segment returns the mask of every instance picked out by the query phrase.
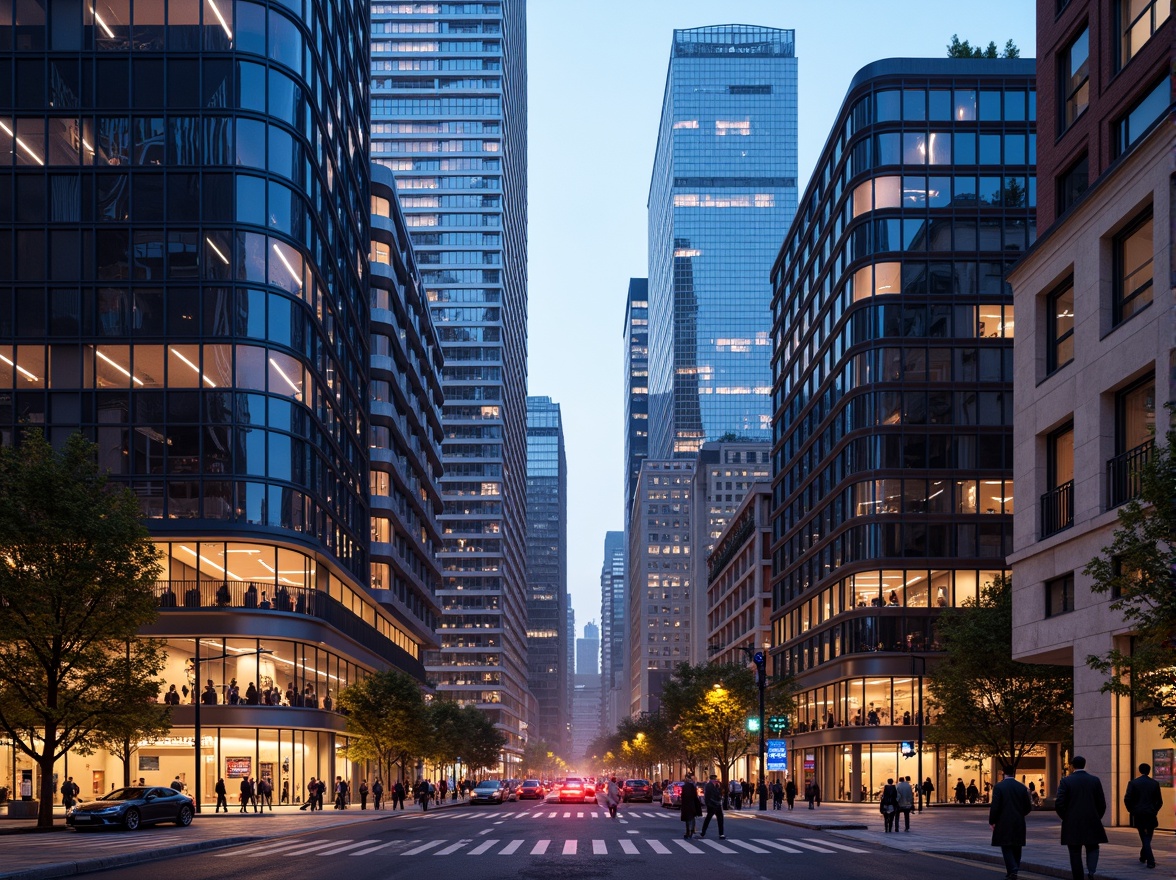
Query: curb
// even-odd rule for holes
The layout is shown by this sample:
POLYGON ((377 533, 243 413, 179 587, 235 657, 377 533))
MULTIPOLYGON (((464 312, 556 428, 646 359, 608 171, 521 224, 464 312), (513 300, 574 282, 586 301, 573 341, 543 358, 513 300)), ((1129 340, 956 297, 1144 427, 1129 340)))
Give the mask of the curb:
POLYGON ((238 836, 171 846, 148 851, 115 855, 107 857, 42 865, 0 874, 2 880, 49 880, 53 878, 68 877, 100 870, 142 863, 187 853, 233 846, 262 839, 255 836, 238 836))
MULTIPOLYGON (((924 851, 932 854, 997 865, 1004 868, 1004 862, 1001 856, 992 854, 964 851, 935 850, 924 851)), ((1073 876, 1069 867, 1063 868, 1030 862, 1022 861, 1020 867, 1021 873, 1031 873, 1069 879, 1073 876)), ((1096 877, 1108 878, 1106 874, 1096 874, 1096 877)))
POLYGON ((870 825, 862 823, 834 822, 809 822, 787 818, 783 816, 772 815, 780 811, 756 811, 739 811, 740 815, 747 816, 815 831, 830 831, 869 830, 870 825))

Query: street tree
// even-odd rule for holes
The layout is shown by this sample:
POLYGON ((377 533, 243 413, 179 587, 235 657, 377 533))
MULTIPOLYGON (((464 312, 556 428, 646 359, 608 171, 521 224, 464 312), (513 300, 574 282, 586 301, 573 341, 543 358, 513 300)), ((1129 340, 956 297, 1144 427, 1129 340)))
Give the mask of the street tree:
POLYGON ((401 778, 409 780, 409 768, 415 759, 424 755, 429 745, 425 705, 420 683, 405 673, 395 669, 383 669, 346 686, 338 695, 338 706, 346 715, 350 743, 347 755, 354 760, 370 760, 376 762, 388 780, 394 779, 392 768, 399 765, 401 778))
MULTIPOLYGON (((171 730, 170 706, 158 702, 157 697, 161 682, 151 678, 140 677, 132 664, 131 642, 127 641, 121 669, 116 672, 123 683, 124 692, 130 697, 122 712, 108 719, 95 737, 95 745, 102 747, 121 761, 123 769, 122 786, 131 786, 131 759, 141 744, 169 734, 171 730), (135 693, 139 695, 139 703, 132 701, 135 693)), ((149 667, 162 668, 166 658, 163 643, 153 640, 139 640, 140 660, 149 667)), ((91 749, 83 747, 78 750, 85 755, 91 749)))
POLYGON ((1121 615, 1133 633, 1129 650, 1116 649, 1086 658, 1087 665, 1107 676, 1101 691, 1132 699, 1134 710, 1156 722, 1164 739, 1176 739, 1176 543, 1176 466, 1172 454, 1176 429, 1169 429, 1165 445, 1156 448, 1139 472, 1140 496, 1119 508, 1117 529, 1110 544, 1083 569, 1092 579, 1091 591, 1113 597, 1109 607, 1121 615))
POLYGON ((999 764, 1017 767, 1026 754, 1043 743, 1072 739, 1072 670, 1068 666, 1022 663, 1012 659, 1012 580, 1002 575, 982 587, 979 600, 968 600, 963 607, 946 609, 938 619, 939 637, 945 652, 943 659, 929 670, 929 704, 936 713, 936 722, 927 728, 927 741, 949 747, 953 758, 973 759, 978 755, 995 758, 999 764))
POLYGON ((470 705, 462 707, 458 723, 461 734, 463 752, 461 756, 465 765, 474 773, 497 764, 507 741, 505 734, 498 729, 486 713, 470 705))
POLYGON ((141 521, 137 497, 127 488, 109 483, 97 465, 96 446, 77 433, 56 452, 39 431, 26 431, 19 446, 0 449, 0 595, 0 726, 18 750, 35 762, 40 772, 38 828, 52 826, 54 762, 71 750, 93 749, 107 734, 150 727, 163 659, 158 646, 135 635, 158 615, 154 584, 162 573, 157 551, 141 521))

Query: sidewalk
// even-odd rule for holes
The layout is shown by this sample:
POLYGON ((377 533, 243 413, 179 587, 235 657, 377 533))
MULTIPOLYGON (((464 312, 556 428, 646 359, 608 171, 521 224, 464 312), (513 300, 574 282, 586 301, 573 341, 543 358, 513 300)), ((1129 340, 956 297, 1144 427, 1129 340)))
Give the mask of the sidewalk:
MULTIPOLYGON (((987 806, 970 808, 932 807, 911 815, 911 831, 886 834, 877 804, 825 804, 811 812, 799 799, 794 810, 773 811, 743 810, 739 815, 754 816, 812 830, 831 831, 859 841, 909 852, 926 852, 1003 865, 999 847, 991 846, 987 806)), ((1100 880, 1154 880, 1176 876, 1176 850, 1171 832, 1158 832, 1152 844, 1159 868, 1150 871, 1138 861, 1139 843, 1137 832, 1131 828, 1107 827, 1109 843, 1102 845, 1096 877, 1100 880)), ((1052 811, 1036 810, 1027 818, 1028 836, 1022 859, 1022 871, 1070 879, 1068 849, 1059 843, 1060 821, 1052 811)))

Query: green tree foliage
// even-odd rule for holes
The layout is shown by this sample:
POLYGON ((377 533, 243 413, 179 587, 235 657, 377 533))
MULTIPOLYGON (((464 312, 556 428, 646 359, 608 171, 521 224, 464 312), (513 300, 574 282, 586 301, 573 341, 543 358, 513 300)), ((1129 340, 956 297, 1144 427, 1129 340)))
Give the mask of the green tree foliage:
MULTIPOLYGON (((171 730, 170 706, 157 702, 158 691, 161 683, 153 679, 140 677, 132 662, 132 642, 128 641, 121 668, 115 674, 121 677, 125 693, 129 695, 138 694, 141 702, 135 703, 129 700, 121 713, 108 719, 96 737, 96 744, 104 748, 120 760, 123 766, 123 786, 131 785, 131 758, 138 751, 140 743, 168 735, 171 730)), ((166 659, 163 644, 157 641, 139 640, 137 661, 149 668, 162 669, 166 659)), ((90 750, 81 748, 83 754, 90 750)))
POLYGON ((1101 690, 1132 699, 1136 711, 1156 720, 1165 739, 1176 739, 1176 587, 1173 574, 1176 570, 1176 464, 1171 457, 1176 430, 1168 430, 1165 446, 1159 446, 1140 472, 1141 495, 1118 509, 1119 525, 1109 546, 1086 566, 1083 572, 1094 579, 1090 589, 1096 593, 1112 595, 1111 609, 1121 614, 1133 633, 1130 651, 1115 649, 1102 656, 1087 657, 1088 666, 1108 676, 1101 690))
POLYGON ((394 777, 392 767, 399 764, 401 778, 409 779, 408 767, 415 758, 424 756, 429 739, 426 727, 425 706, 420 683, 407 674, 395 669, 384 669, 376 672, 349 685, 339 693, 337 706, 346 713, 348 733, 351 739, 347 754, 354 760, 375 761, 390 782, 394 777))
POLYGON ((927 728, 928 741, 951 747, 953 758, 993 757, 1001 764, 1016 767, 1028 752, 1040 744, 1055 741, 1068 742, 1072 736, 1072 670, 1067 666, 1021 663, 1012 659, 1012 580, 1001 575, 982 588, 979 601, 969 601, 961 608, 946 609, 938 620, 939 633, 946 657, 929 671, 930 705, 937 712, 936 723, 927 728))
POLYGON ((487 714, 472 706, 466 706, 461 709, 460 727, 463 751, 461 755, 464 765, 476 773, 497 764, 507 741, 505 734, 496 727, 487 714))
POLYGON ((986 47, 982 48, 978 46, 974 47, 966 40, 960 41, 957 34, 953 34, 952 40, 947 49, 948 58, 988 58, 992 59, 1001 58, 1011 59, 1020 57, 1020 51, 1012 39, 1007 40, 1003 51, 999 50, 995 42, 991 41, 986 47))
POLYGON ((158 612, 153 588, 162 571, 154 545, 141 523, 138 501, 129 490, 109 484, 98 468, 95 446, 75 433, 57 453, 38 431, 26 432, 19 447, 0 449, 0 594, 0 727, 21 751, 38 765, 40 776, 38 827, 52 826, 53 763, 71 749, 82 751, 96 746, 107 732, 134 730, 155 714, 162 655, 156 644, 135 638, 139 628, 154 620, 158 612))
POLYGON ((565 775, 568 765, 554 750, 553 746, 544 740, 533 739, 528 741, 524 749, 522 763, 524 776, 528 778, 549 779, 565 775))

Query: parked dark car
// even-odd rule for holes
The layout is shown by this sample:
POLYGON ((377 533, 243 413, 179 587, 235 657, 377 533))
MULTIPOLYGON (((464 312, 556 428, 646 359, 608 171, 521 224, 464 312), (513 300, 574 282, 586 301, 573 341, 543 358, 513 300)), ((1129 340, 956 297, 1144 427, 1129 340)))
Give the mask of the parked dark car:
POLYGON ((114 790, 95 800, 82 803, 67 813, 66 824, 76 829, 94 827, 122 827, 129 831, 138 830, 141 826, 165 822, 172 822, 183 827, 190 825, 194 815, 194 801, 189 796, 168 787, 148 787, 135 786, 114 790))
POLYGON ((652 786, 648 780, 640 779, 629 779, 624 782, 622 789, 622 800, 625 802, 642 802, 653 803, 653 798, 652 786))
POLYGON ((508 797, 506 784, 500 780, 485 780, 477 785, 471 795, 470 800, 471 804, 487 803, 498 804, 504 803, 508 797))

